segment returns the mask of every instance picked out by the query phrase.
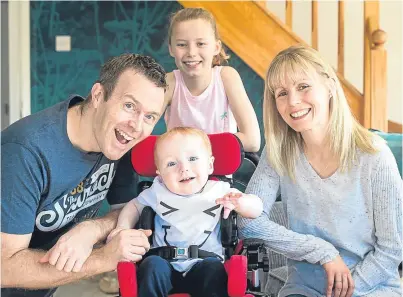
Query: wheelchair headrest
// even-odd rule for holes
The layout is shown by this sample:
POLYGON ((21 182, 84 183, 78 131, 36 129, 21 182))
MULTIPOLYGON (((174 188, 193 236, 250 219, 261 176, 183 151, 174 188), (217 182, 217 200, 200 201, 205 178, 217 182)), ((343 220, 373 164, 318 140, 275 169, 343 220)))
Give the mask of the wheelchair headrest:
MULTIPOLYGON (((233 134, 229 133, 221 133, 219 134, 214 134, 208 135, 212 146, 212 152, 215 159, 214 162, 214 171, 212 175, 220 176, 232 174, 237 171, 241 164, 244 157, 244 154, 242 145, 238 138, 233 134)), ((137 174, 143 176, 152 177, 156 176, 156 168, 154 160, 154 147, 158 136, 151 135, 133 147, 131 154, 131 159, 132 165, 137 174)))

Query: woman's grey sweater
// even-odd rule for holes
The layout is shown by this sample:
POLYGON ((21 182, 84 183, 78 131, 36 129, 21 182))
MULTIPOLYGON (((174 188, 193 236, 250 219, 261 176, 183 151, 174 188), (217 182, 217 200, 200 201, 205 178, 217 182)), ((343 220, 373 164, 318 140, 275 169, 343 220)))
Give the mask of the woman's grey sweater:
POLYGON ((295 168, 296 181, 294 183, 288 176, 279 176, 269 164, 264 149, 258 166, 245 192, 259 196, 264 202, 264 213, 255 220, 240 218, 239 223, 241 238, 259 238, 268 241, 268 247, 290 259, 288 263, 288 281, 278 296, 286 296, 290 294, 302 294, 308 296, 325 296, 326 278, 325 272, 321 265, 330 261, 339 254, 351 271, 355 282, 354 296, 376 296, 389 297, 401 295, 398 266, 402 259, 402 180, 399 174, 395 160, 388 146, 382 143, 379 147, 380 151, 375 154, 358 153, 359 157, 355 166, 345 174, 337 170, 332 176, 322 179, 313 169, 302 152, 295 168), (291 231, 269 220, 270 209, 280 193, 291 231))

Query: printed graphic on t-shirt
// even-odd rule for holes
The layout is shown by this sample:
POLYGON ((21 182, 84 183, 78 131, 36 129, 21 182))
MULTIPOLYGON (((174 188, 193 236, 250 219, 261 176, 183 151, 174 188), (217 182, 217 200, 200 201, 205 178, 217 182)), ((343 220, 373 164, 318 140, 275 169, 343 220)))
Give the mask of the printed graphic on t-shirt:
MULTIPOLYGON (((77 215, 81 211, 92 206, 101 201, 105 198, 112 181, 115 174, 114 163, 112 163, 103 165, 89 177, 83 181, 67 194, 56 200, 55 203, 50 205, 45 209, 39 212, 36 218, 36 227, 40 230, 44 232, 54 231, 63 227, 72 221, 77 215)), ((79 215, 85 217, 85 214, 79 215)))

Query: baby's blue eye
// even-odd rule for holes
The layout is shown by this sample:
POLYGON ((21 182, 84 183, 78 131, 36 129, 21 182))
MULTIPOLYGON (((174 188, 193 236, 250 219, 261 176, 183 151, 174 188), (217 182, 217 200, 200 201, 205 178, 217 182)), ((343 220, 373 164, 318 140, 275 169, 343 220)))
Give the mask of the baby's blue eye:
POLYGON ((189 161, 194 161, 198 160, 198 157, 191 157, 190 156, 189 161))
POLYGON ((170 167, 175 166, 176 163, 174 162, 168 162, 167 167, 170 167))

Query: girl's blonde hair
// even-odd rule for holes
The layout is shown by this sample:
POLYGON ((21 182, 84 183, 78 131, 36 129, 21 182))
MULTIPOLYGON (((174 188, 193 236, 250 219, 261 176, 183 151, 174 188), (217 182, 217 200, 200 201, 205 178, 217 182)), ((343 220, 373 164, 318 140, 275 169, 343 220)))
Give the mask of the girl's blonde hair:
MULTIPOLYGON (((202 8, 184 8, 173 14, 172 15, 169 22, 168 37, 169 44, 171 44, 171 40, 173 32, 174 26, 178 23, 186 21, 193 20, 201 19, 209 22, 213 29, 216 41, 220 41, 220 37, 214 16, 208 11, 202 8)), ((222 45, 221 47, 220 53, 213 58, 212 66, 217 66, 222 65, 228 63, 229 55, 226 54, 222 45)))
POLYGON ((314 78, 316 74, 322 77, 330 93, 329 112, 330 116, 326 141, 329 145, 333 156, 337 157, 341 171, 345 172, 350 169, 357 157, 357 148, 366 153, 374 153, 378 151, 374 145, 375 138, 382 142, 380 138, 360 125, 353 116, 338 78, 332 67, 322 59, 317 51, 308 47, 297 45, 288 48, 280 52, 274 59, 270 65, 266 76, 263 109, 263 115, 267 154, 268 159, 271 165, 279 175, 287 175, 294 180, 295 176, 294 171, 297 159, 303 147, 303 140, 301 135, 286 124, 277 110, 275 98, 275 90, 285 85, 287 78, 295 82, 302 77, 314 78))

